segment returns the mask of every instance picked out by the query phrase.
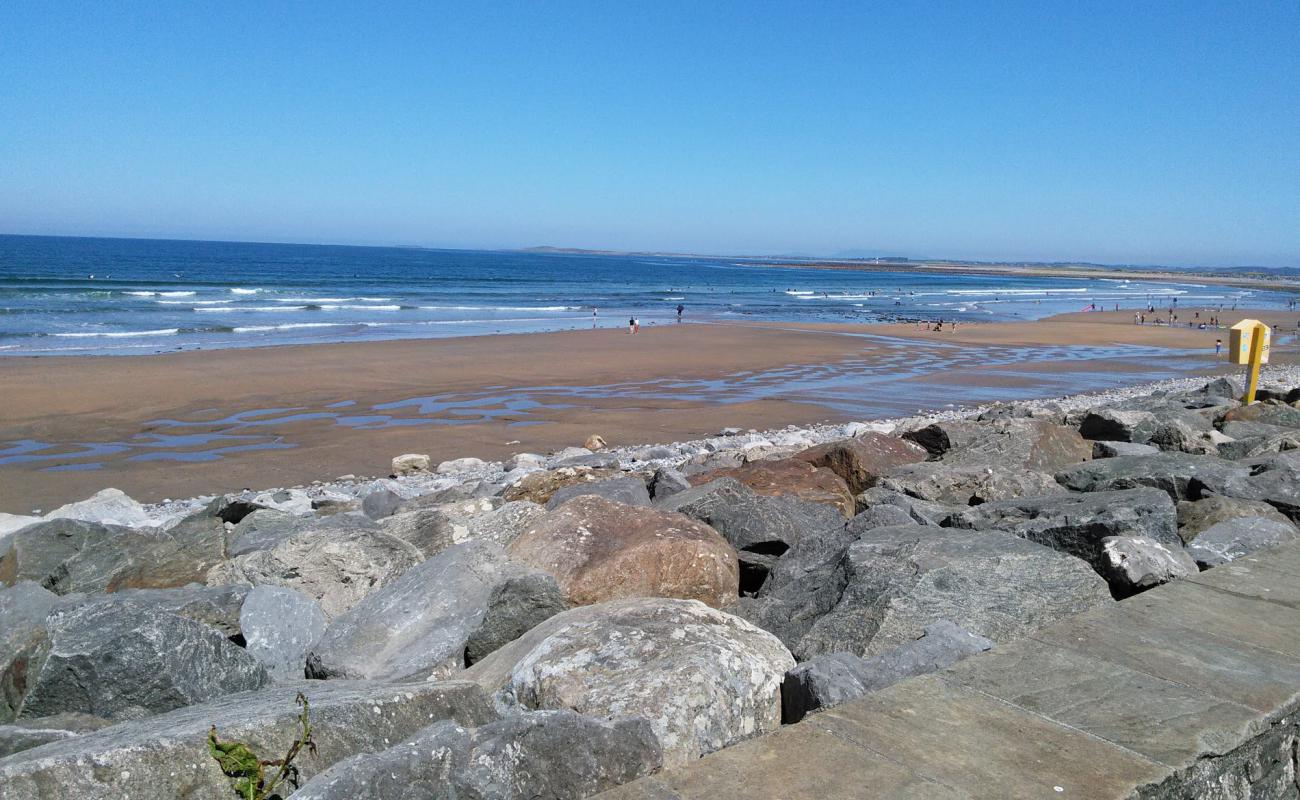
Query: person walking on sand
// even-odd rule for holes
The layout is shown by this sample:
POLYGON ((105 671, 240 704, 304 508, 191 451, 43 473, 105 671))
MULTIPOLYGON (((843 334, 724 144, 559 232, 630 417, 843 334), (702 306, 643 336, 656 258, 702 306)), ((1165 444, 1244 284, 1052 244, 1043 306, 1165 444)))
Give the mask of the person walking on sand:
POLYGON ((635 332, 636 321, 635 318, 629 318, 628 327, 628 334, 634 334, 635 332))
POLYGON ((638 318, 633 318, 633 333, 639 333, 639 329, 640 327, 638 318))
POLYGON ((1222 339, 1216 339, 1215 343, 1215 347, 1216 359, 1220 356, 1222 348, 1222 339))
POLYGON ((684 310, 684 306, 679 303, 676 308, 676 316, 678 321, 681 321, 684 310))

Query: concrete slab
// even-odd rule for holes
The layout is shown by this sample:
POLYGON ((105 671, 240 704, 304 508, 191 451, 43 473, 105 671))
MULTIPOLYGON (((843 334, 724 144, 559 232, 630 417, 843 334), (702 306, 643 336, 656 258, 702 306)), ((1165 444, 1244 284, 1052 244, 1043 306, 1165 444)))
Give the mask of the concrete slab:
POLYGON ((1266 726, 1259 711, 1099 658, 1036 641, 1020 641, 962 661, 943 673, 946 680, 984 693, 1174 767, 1185 767, 1201 756, 1227 753, 1259 733, 1266 726))
POLYGON ((1062 796, 1076 800, 1124 798, 1137 786, 1159 779, 1168 771, 1165 766, 1083 732, 1072 729, 989 696, 949 683, 937 674, 906 681, 877 694, 830 709, 820 714, 854 723, 851 729, 839 731, 859 744, 932 779, 979 797, 1042 799, 1062 796))
POLYGON ((1300 656, 1290 656, 1175 624, 1163 619, 1130 611, 1125 602, 1115 606, 1090 611, 1033 634, 1033 640, 1102 657, 1109 661, 1198 689, 1223 699, 1265 712, 1300 701, 1300 656))

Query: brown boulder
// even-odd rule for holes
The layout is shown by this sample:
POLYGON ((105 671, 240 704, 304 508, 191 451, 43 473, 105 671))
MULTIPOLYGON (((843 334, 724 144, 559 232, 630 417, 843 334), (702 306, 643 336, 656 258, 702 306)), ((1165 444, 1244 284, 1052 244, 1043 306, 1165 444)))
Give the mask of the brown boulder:
POLYGON ((699 600, 718 609, 737 603, 739 578, 738 556, 734 548, 712 528, 682 514, 622 504, 588 494, 570 500, 535 522, 510 545, 509 553, 518 560, 554 575, 567 600, 576 605, 588 605, 615 599, 635 597, 658 597, 699 600))
POLYGON ((820 467, 829 469, 845 481, 851 493, 855 495, 875 486, 880 476, 901 465, 923 461, 928 456, 925 448, 913 442, 875 432, 868 432, 857 437, 828 443, 813 447, 796 454, 793 458, 820 467))
POLYGON ((555 470, 533 472, 526 475, 517 483, 506 490, 502 496, 507 502, 516 501, 528 501, 545 506, 555 493, 565 487, 601 480, 622 475, 621 471, 614 469, 595 469, 587 467, 563 467, 555 470))
POLYGON ((733 478, 758 494, 770 496, 790 495, 806 501, 822 503, 836 507, 848 518, 855 513, 854 496, 845 480, 829 469, 816 466, 806 461, 792 458, 778 460, 751 462, 735 468, 721 468, 688 476, 691 485, 699 486, 720 478, 733 478))

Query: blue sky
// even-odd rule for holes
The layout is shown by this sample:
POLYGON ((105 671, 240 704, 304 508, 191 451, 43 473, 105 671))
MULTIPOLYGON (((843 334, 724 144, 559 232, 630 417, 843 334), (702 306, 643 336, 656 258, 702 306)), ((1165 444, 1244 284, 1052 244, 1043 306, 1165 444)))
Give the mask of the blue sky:
POLYGON ((0 232, 479 247, 550 245, 727 253, 873 253, 997 259, 1300 266, 1300 2, 683 3, 393 3, 371 10, 358 3, 32 3, 8 0, 0 10, 0 232))

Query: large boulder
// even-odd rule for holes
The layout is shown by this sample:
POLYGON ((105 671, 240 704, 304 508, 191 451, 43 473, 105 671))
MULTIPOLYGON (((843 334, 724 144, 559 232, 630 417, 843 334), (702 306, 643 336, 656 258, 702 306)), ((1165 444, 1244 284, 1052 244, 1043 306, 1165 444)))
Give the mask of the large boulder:
POLYGON ((216 631, 200 623, 113 597, 58 611, 48 617, 49 647, 38 669, 29 678, 29 690, 19 716, 35 717, 67 712, 79 712, 107 718, 137 714, 139 708, 155 714, 227 694, 261 688, 270 680, 257 660, 216 631))
POLYGON ((843 703, 882 689, 908 678, 945 668, 968 656, 989 650, 995 645, 992 641, 970 633, 945 619, 926 627, 921 638, 869 659, 864 659, 847 652, 828 653, 801 663, 787 673, 782 686, 783 720, 787 724, 800 721, 808 713, 843 703))
POLYGON ((167 530, 153 528, 141 530, 69 519, 58 519, 26 527, 10 535, 0 546, 0 583, 9 585, 31 579, 57 594, 77 592, 112 592, 128 588, 165 588, 203 581, 206 572, 224 558, 224 529, 219 520, 202 515, 196 515, 167 530))
POLYGON ((301 592, 319 603, 326 616, 331 619, 345 612, 372 591, 395 580, 424 558, 423 553, 415 546, 393 535, 371 529, 349 530, 316 529, 290 537, 270 549, 251 552, 215 566, 207 575, 208 585, 236 584, 284 586, 301 592))
POLYGON ((227 532, 227 555, 231 558, 260 550, 267 550, 294 536, 314 530, 347 530, 372 529, 376 526, 369 518, 359 514, 341 514, 322 517, 296 515, 272 509, 256 509, 245 516, 227 532))
POLYGON ((20 713, 32 679, 39 670, 50 644, 46 620, 59 604, 59 597, 30 581, 0 589, 0 723, 11 722, 20 713))
POLYGON ((589 718, 566 710, 521 713, 471 730, 446 720, 428 727, 404 743, 378 752, 355 756, 336 764, 294 793, 293 800, 352 800, 369 797, 391 800, 428 800, 432 798, 456 798, 460 800, 490 800, 494 798, 552 798, 556 800, 579 800, 658 770, 662 760, 661 749, 647 721, 631 717, 608 722, 589 718))
POLYGON ((851 517, 855 510, 853 496, 844 480, 829 469, 814 466, 806 461, 795 459, 751 462, 735 468, 716 469, 688 476, 692 485, 699 486, 720 478, 733 478, 760 495, 775 496, 790 496, 798 499, 825 504, 837 508, 846 517, 851 517))
MULTIPOLYGON (((922 499, 902 492, 877 486, 858 495, 855 499, 859 513, 882 506, 893 506, 903 509, 916 524, 938 525, 959 509, 955 506, 922 499)), ((961 503, 963 507, 969 503, 961 503)))
POLYGON ((1111 600, 1106 583, 1081 560, 1012 535, 990 531, 964 531, 915 526, 871 530, 849 547, 844 559, 845 585, 837 604, 815 622, 793 650, 801 659, 844 650, 864 657, 878 655, 921 636, 926 626, 946 619, 973 633, 1003 643, 1062 618, 1111 600))
POLYGON ((759 495, 732 478, 722 478, 675 494, 657 503, 657 507, 669 511, 678 511, 715 529, 738 550, 740 566, 740 588, 742 593, 752 594, 760 590, 777 559, 803 539, 839 533, 846 523, 839 511, 824 504, 805 501, 790 497, 759 495))
POLYGON ((464 673, 505 702, 527 709, 569 709, 594 717, 642 716, 649 720, 663 749, 665 767, 679 767, 696 758, 749 737, 776 729, 780 723, 780 683, 795 661, 778 639, 741 619, 695 601, 637 598, 581 607, 555 616, 481 661, 464 673))
POLYGON ((326 618, 316 602, 302 593, 279 586, 263 585, 249 590, 240 612, 239 623, 247 652, 261 663, 271 677, 280 681, 303 679, 307 653, 323 634, 326 626, 326 618))
POLYGON ((665 597, 699 600, 717 608, 734 604, 738 595, 739 576, 737 552, 717 531, 682 514, 622 504, 597 496, 576 497, 543 517, 511 543, 509 551, 515 558, 555 576, 566 598, 574 605, 586 605, 624 597, 665 597))
POLYGON ((1216 495, 1211 495, 1195 501, 1180 501, 1177 505, 1178 533, 1184 543, 1190 543, 1203 531, 1220 522, 1245 517, 1259 517, 1285 522, 1289 519, 1266 502, 1216 495))
POLYGON ((1087 412, 1080 425, 1079 432, 1084 438, 1095 440, 1116 441, 1143 444, 1149 443, 1161 424, 1159 419, 1153 412, 1141 410, 1124 410, 1112 408, 1103 408, 1087 412))
POLYGON ((531 605, 516 604, 514 609, 523 615, 509 621, 494 617, 498 629, 507 625, 515 637, 566 607, 554 582, 537 581, 535 572, 507 557, 504 551, 492 543, 478 542, 453 546, 363 599, 357 605, 331 622, 307 658, 307 674, 314 678, 433 679, 445 677, 464 669, 467 644, 492 614, 490 604, 504 585, 523 580, 534 594, 531 605))
POLYGON ((927 462, 901 467, 882 478, 877 488, 895 491, 923 500, 958 506, 966 506, 1025 496, 1064 493, 1064 489, 1046 473, 1009 466, 987 465, 952 465, 941 462, 927 462))
POLYGON ((1253 422, 1294 429, 1300 429, 1300 408, 1295 408, 1288 405, 1271 403, 1257 403, 1247 406, 1241 406, 1231 409, 1223 415, 1223 422, 1253 422))
POLYGON ((1198 573, 1197 563, 1181 545, 1143 537, 1125 536, 1108 536, 1101 540, 1101 557, 1098 564, 1098 571, 1107 581, 1116 598, 1124 598, 1174 579, 1186 577, 1198 573))
POLYGON ((132 527, 148 527, 156 524, 140 504, 120 490, 108 487, 85 500, 63 505, 45 514, 47 520, 67 519, 99 524, 132 527))
POLYGON ((615 468, 594 469, 589 467, 574 467, 570 466, 547 471, 538 471, 527 474, 502 494, 505 501, 528 501, 544 506, 549 502, 556 492, 565 487, 589 483, 621 476, 621 471, 615 468))
POLYGON ((395 514, 381 522, 382 529, 419 547, 426 557, 430 557, 453 545, 471 541, 489 541, 505 548, 524 530, 544 514, 545 510, 542 506, 526 501, 503 502, 500 498, 479 498, 432 505, 404 504, 395 514))
POLYGON ((1093 459, 1110 458, 1124 456, 1136 456, 1155 455, 1161 452, 1159 448, 1153 445, 1103 440, 1095 440, 1093 444, 1093 459))
POLYGON ((1057 473, 1056 480, 1065 487, 1077 492, 1094 492, 1149 487, 1158 488, 1167 493, 1175 500, 1197 500, 1209 493, 1223 494, 1228 484, 1249 474, 1246 467, 1214 457, 1172 452, 1151 456, 1125 456, 1098 460, 1068 468, 1057 473))
POLYGON ((635 476, 629 476, 567 486, 557 490, 547 503, 545 508, 552 510, 576 497, 590 495, 600 497, 623 504, 637 506, 650 506, 650 496, 644 480, 635 476))
POLYGON ((794 458, 832 471, 846 482, 851 493, 855 495, 875 485, 880 476, 901 465, 925 460, 927 454, 924 448, 917 444, 898 437, 867 431, 856 437, 822 444, 797 453, 794 458))
POLYGON ((52 742, 75 737, 110 725, 111 721, 90 715, 74 713, 65 713, 46 717, 18 720, 11 724, 0 725, 0 759, 27 750, 52 742))
POLYGON ((979 530, 997 529, 1081 558, 1100 570, 1109 564, 1103 553, 1103 540, 1108 537, 1138 537, 1155 541, 1180 550, 1182 543, 1176 532, 1176 507, 1168 495, 1158 489, 1141 488, 1135 489, 1077 494, 1061 494, 999 501, 965 509, 953 515, 947 522, 951 527, 979 530))
POLYGON ((1297 451, 1278 455, 1278 461, 1264 464, 1261 471, 1250 474, 1237 474, 1223 484, 1219 493, 1232 497, 1265 502, 1293 521, 1300 522, 1300 465, 1285 459, 1297 451))
POLYGON ((1292 522, 1258 517, 1242 517, 1219 522, 1203 531, 1188 545, 1187 550, 1202 569, 1221 565, 1258 550, 1295 539, 1300 533, 1292 522))
POLYGON ((189 584, 181 587, 162 589, 124 589, 113 594, 115 599, 131 601, 135 605, 181 616, 212 627, 228 638, 237 639, 243 635, 240 623, 241 611, 251 587, 244 585, 206 586, 199 584, 189 584))
POLYGON ((478 686, 465 682, 378 684, 348 681, 308 682, 237 694, 141 720, 123 722, 95 732, 46 744, 0 761, 0 787, 6 800, 48 800, 55 797, 83 800, 164 800, 235 797, 232 783, 208 752, 208 732, 215 726, 221 739, 243 742, 261 758, 281 758, 299 733, 300 708, 295 705, 295 694, 305 692, 309 700, 315 753, 303 753, 294 763, 305 781, 334 763, 355 754, 374 752, 406 739, 436 721, 449 718, 465 726, 483 725, 497 717, 478 686))
POLYGON ((962 420, 939 422, 905 434, 904 437, 920 444, 934 457, 953 465, 989 465, 1018 468, 1041 472, 1050 472, 1092 458, 1092 446, 1075 430, 1040 419, 1005 418, 988 421, 962 420))

